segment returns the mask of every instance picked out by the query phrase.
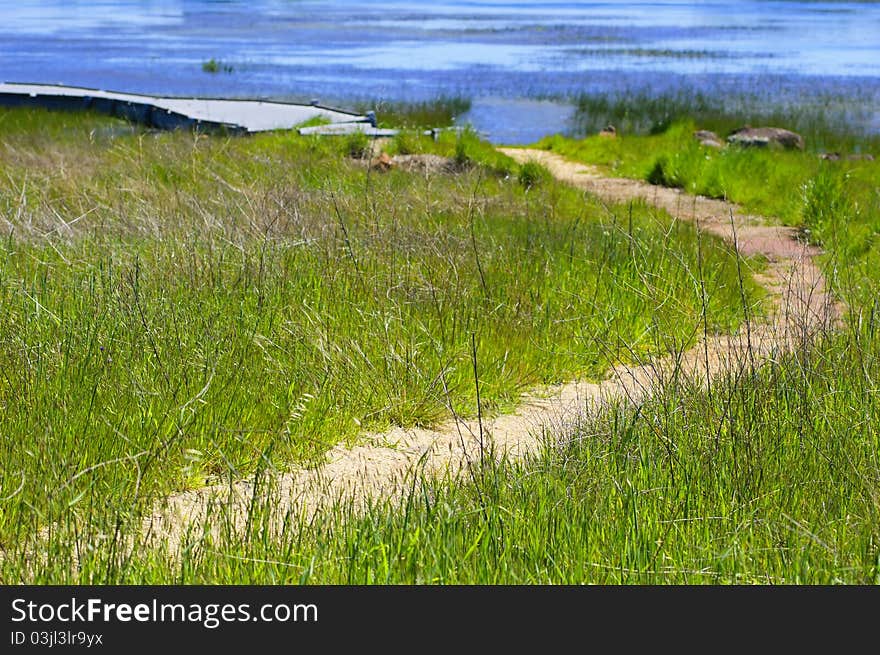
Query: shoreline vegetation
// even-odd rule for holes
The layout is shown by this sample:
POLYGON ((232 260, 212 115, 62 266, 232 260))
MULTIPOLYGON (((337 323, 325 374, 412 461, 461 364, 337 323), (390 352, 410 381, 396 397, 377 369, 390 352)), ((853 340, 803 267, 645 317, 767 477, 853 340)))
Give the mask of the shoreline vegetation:
POLYGON ((847 94, 820 91, 792 93, 778 80, 767 80, 768 88, 750 93, 739 91, 725 93, 719 89, 708 91, 684 87, 672 92, 655 93, 639 90, 623 90, 614 94, 582 94, 572 99, 577 111, 570 127, 573 135, 580 138, 594 134, 610 123, 616 126, 623 134, 662 135, 673 123, 691 121, 704 129, 726 134, 746 124, 779 126, 800 133, 805 137, 808 149, 815 151, 851 150, 857 147, 876 150, 880 144, 880 133, 871 127, 872 120, 876 123, 876 94, 869 90, 860 93, 857 89, 849 89, 847 94))
MULTIPOLYGON (((363 430, 434 424, 453 407, 465 416, 509 410, 522 390, 581 376, 597 379, 630 351, 646 357, 690 344, 703 318, 719 335, 739 328, 745 305, 760 309, 760 259, 741 260, 726 246, 642 202, 610 206, 553 180, 540 166, 519 166, 470 133, 443 133, 436 142, 408 129, 386 146, 391 153, 445 156, 456 168, 438 173, 379 172, 351 158, 352 143, 282 134, 230 138, 123 131, 119 122, 95 116, 12 110, 0 112, 0 208, 7 224, 0 254, 2 454, 0 532, 3 582, 629 582, 873 582, 880 576, 878 398, 878 173, 873 162, 821 162, 814 148, 830 142, 877 153, 877 140, 843 133, 807 136, 808 152, 706 152, 693 146, 692 129, 713 126, 706 115, 665 117, 653 134, 545 140, 539 145, 616 175, 645 179, 664 156, 676 187, 701 194, 715 178, 718 194, 798 228, 825 250, 826 277, 849 309, 843 328, 781 355, 752 373, 716 380, 708 390, 675 384, 637 407, 612 406, 553 436, 546 450, 521 462, 486 460, 468 482, 421 480, 399 506, 378 501, 364 512, 342 505, 278 535, 267 529, 256 492, 248 533, 204 537, 183 553, 139 552, 128 538, 155 499, 167 493, 255 475, 271 486, 271 471, 317 461, 334 442, 352 443, 363 430), (694 280, 707 275, 706 303, 694 280)), ((455 100, 391 114, 406 127, 460 114, 465 105, 455 100)))

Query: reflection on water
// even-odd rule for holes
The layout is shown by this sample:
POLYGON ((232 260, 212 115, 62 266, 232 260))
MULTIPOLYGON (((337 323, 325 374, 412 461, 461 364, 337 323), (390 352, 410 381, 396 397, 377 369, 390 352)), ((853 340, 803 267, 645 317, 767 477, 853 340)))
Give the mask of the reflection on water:
POLYGON ((569 103, 517 98, 486 97, 475 99, 469 111, 460 118, 460 122, 469 123, 483 136, 493 142, 502 144, 533 143, 545 136, 563 131, 570 123, 575 113, 575 107, 569 103))
POLYGON ((569 97, 584 91, 599 92, 640 89, 658 92, 683 85, 717 92, 768 90, 794 99, 828 89, 880 96, 880 4, 860 2, 775 2, 771 0, 615 2, 417 2, 242 0, 19 0, 0 9, 0 80, 57 82, 131 91, 196 95, 267 96, 344 102, 357 99, 414 100, 458 94, 476 99, 470 118, 481 127, 483 119, 499 139, 524 140, 538 122, 554 132, 562 128, 571 111, 566 105, 522 104, 498 99, 569 97), (203 72, 202 63, 213 58, 231 65, 232 73, 203 72))

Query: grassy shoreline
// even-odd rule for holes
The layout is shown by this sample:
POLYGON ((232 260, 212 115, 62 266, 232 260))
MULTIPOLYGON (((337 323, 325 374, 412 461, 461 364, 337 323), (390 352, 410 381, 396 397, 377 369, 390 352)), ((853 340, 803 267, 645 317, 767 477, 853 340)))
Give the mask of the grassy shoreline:
MULTIPOLYGON (((702 299, 694 284, 699 256, 706 267, 711 329, 729 332, 740 320, 736 258, 721 242, 704 240, 699 255, 695 231, 644 205, 609 207, 548 179, 521 180, 513 163, 470 134, 444 134, 439 142, 409 136, 419 150, 454 158, 456 171, 429 176, 397 171, 382 175, 349 158, 346 142, 277 134, 232 139, 180 133, 126 133, 118 121, 91 116, 13 110, 2 114, 0 205, 7 229, 0 251, 2 449, 0 543, 13 550, 46 525, 69 525, 106 534, 119 521, 132 520, 160 494, 249 475, 269 459, 277 466, 319 461, 329 447, 367 430, 437 423, 452 405, 463 416, 476 414, 472 356, 480 361, 482 411, 510 409, 521 392, 532 386, 601 373, 631 350, 644 356, 693 339, 702 299)), ((758 299, 757 286, 747 280, 748 296, 758 299)))
MULTIPOLYGON (((2 496, 24 483, 2 506, 0 580, 11 581, 119 583, 876 583, 880 582, 880 399, 876 393, 880 362, 877 169, 868 162, 820 162, 814 153, 708 152, 692 142, 693 121, 675 120, 653 135, 579 141, 554 138, 543 145, 612 173, 645 179, 664 156, 688 192, 723 172, 723 196, 804 229, 825 248, 826 277, 850 309, 843 328, 771 360, 755 372, 735 371, 706 390, 673 384, 638 407, 612 407, 550 440, 543 451, 523 462, 486 462, 470 481, 420 480, 401 504, 379 502, 364 511, 342 504, 310 521, 292 515, 283 535, 268 530, 266 496, 256 494, 248 532, 215 534, 194 524, 187 547, 175 554, 130 540, 156 492, 283 465, 297 454, 270 432, 236 433, 256 415, 241 413, 220 432, 211 413, 232 406, 256 413, 282 377, 265 377, 307 335, 283 330, 284 343, 266 327, 293 325, 292 304, 319 290, 324 304, 309 303, 311 321, 325 351, 347 334, 338 362, 371 389, 395 381, 404 413, 355 428, 436 419, 419 400, 439 367, 451 381, 459 365, 457 408, 474 409, 468 343, 473 332, 480 334, 478 359, 487 376, 486 399, 502 410, 522 386, 577 374, 599 375, 615 357, 601 344, 642 335, 646 353, 668 339, 683 341, 699 311, 693 303, 693 232, 644 206, 623 206, 609 208, 552 182, 540 168, 521 170, 470 136, 445 135, 439 144, 407 134, 391 148, 449 156, 463 165, 453 175, 377 174, 346 158, 347 144, 278 136, 244 140, 207 140, 182 134, 104 139, 89 118, 22 116, 19 140, 4 136, 1 156, 20 165, 0 181, 0 207, 18 222, 2 249, 3 354, 7 376, 0 395, 5 410, 17 408, 21 431, 4 422, 2 496), (119 425, 141 403, 148 409, 134 425, 155 429, 164 413, 168 447, 146 443, 154 472, 132 496, 140 445, 119 425), (173 396, 158 361, 181 361, 169 380, 188 375, 188 386, 173 396), (81 435, 102 416, 112 439, 96 446, 81 435), (351 348, 379 358, 386 366, 361 368, 342 355, 351 348), (128 369, 124 378, 105 378, 97 396, 96 373, 122 362, 128 369), (469 318, 444 323, 439 307, 468 308, 469 318), (128 389, 139 393, 129 406, 101 402, 128 389), (440 343, 447 358, 428 359, 423 345, 440 343), (241 378, 237 384, 213 386, 226 368, 241 378), (627 290, 617 295, 603 285, 597 269, 627 290), (584 321, 594 329, 592 343, 571 326, 584 321), (223 443, 222 457, 207 458, 205 443, 223 443), (120 461, 103 459, 111 442, 120 461), (36 548, 46 566, 29 564, 36 548), (18 388, 43 394, 15 398, 18 388), (62 335, 76 317, 82 328, 62 335)), ((729 251, 716 243, 710 255, 716 278, 711 312, 719 331, 734 329, 740 302, 729 251)), ((338 387, 315 406, 281 394, 272 400, 325 434, 338 387)), ((305 442, 303 455, 320 453, 327 445, 305 442)))
MULTIPOLYGON (((111 567, 113 580, 128 582, 165 581, 172 560, 173 579, 191 583, 267 580, 280 584, 878 584, 880 573, 877 493, 880 467, 878 459, 880 408, 872 382, 880 371, 877 329, 827 336, 762 369, 757 375, 717 380, 710 391, 676 386, 638 408, 612 407, 558 439, 538 455, 523 462, 486 463, 472 483, 424 480, 400 504, 379 502, 364 513, 343 504, 305 524, 292 517, 284 536, 274 536, 259 519, 270 512, 257 503, 252 529, 244 535, 229 533, 205 540, 203 528, 196 525, 182 557, 157 550, 135 554, 128 569, 111 567)), ((100 577, 107 561, 97 558, 89 564, 100 577)))

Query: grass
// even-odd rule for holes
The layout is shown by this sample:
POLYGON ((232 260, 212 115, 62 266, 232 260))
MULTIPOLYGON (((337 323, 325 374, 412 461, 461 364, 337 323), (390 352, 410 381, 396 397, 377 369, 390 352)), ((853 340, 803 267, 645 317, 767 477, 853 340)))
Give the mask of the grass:
POLYGON ((449 127, 453 125, 456 118, 466 113, 471 108, 471 99, 455 96, 441 96, 427 101, 401 102, 393 102, 382 100, 360 102, 355 105, 355 111, 362 113, 372 110, 376 112, 379 127, 388 128, 423 129, 449 127))
POLYGON ((546 168, 535 162, 526 162, 520 168, 518 176, 519 183, 526 189, 531 189, 547 182, 552 177, 546 168))
POLYGON ((715 51, 709 50, 679 49, 637 48, 605 47, 603 48, 574 48, 569 50, 569 54, 580 56, 610 57, 621 56, 638 58, 659 59, 725 59, 735 57, 732 53, 720 50, 715 51))
POLYGON ((620 133, 630 135, 662 134, 677 122, 690 121, 723 135, 747 124, 785 127, 800 133, 806 138, 808 150, 850 152, 857 147, 866 145, 876 150, 879 138, 854 126, 870 124, 875 110, 876 100, 868 91, 862 97, 852 91, 847 95, 831 92, 819 92, 792 100, 776 82, 751 93, 703 92, 685 86, 674 92, 660 93, 631 90, 612 94, 583 94, 575 100, 576 114, 573 120, 573 132, 581 137, 596 133, 610 123, 615 125, 620 133))
POLYGON ((356 131, 345 137, 345 149, 349 156, 356 159, 362 159, 370 157, 374 149, 371 137, 364 133, 356 131))
MULTIPOLYGON (((820 162, 815 154, 730 150, 723 154, 695 147, 690 132, 699 122, 681 122, 654 135, 577 142, 554 139, 544 145, 617 173, 647 178, 662 155, 673 160, 686 190, 697 191, 707 169, 730 174, 722 193, 770 215, 777 209, 786 222, 801 226, 828 251, 823 264, 831 286, 850 308, 843 329, 800 344, 794 352, 771 360, 756 371, 742 367, 703 390, 679 384, 669 386, 637 408, 611 407, 580 425, 554 435, 545 450, 527 462, 486 463, 469 483, 426 480, 399 506, 379 503, 361 514, 344 505, 304 526, 293 516, 284 535, 272 535, 262 527, 259 501, 248 535, 222 534, 174 559, 173 579, 184 582, 267 580, 277 583, 791 583, 801 584, 880 583, 880 402, 876 391, 880 367, 880 259, 877 247, 876 169, 864 162, 820 162)), ((169 556, 160 549, 137 553, 124 570, 100 555, 89 559, 78 574, 131 582, 167 580, 169 556)), ((851 142, 871 150, 875 141, 850 135, 851 142)), ((522 172, 525 180, 542 179, 541 171, 522 172)))
MULTIPOLYGON (((697 278, 698 259, 706 263, 711 328, 729 332, 741 320, 736 258, 722 243, 704 240, 700 254, 694 230, 640 204, 609 207, 549 179, 521 185, 517 166, 472 135, 447 133, 423 146, 460 161, 457 173, 427 177, 398 171, 382 175, 351 159, 347 141, 280 133, 241 138, 221 138, 182 132, 113 135, 114 120, 88 116, 11 109, 0 114, 0 157, 5 164, 0 182, 0 402, 4 417, 0 446, 0 541, 7 554, 1 567, 4 582, 27 577, 26 546, 43 527, 53 526, 52 565, 40 574, 42 581, 66 579, 65 566, 87 538, 97 558, 112 557, 116 537, 160 494, 251 474, 268 460, 277 468, 320 460, 327 449, 368 429, 433 424, 447 417, 449 404, 466 416, 477 411, 472 375, 471 340, 480 362, 482 411, 509 410, 524 389, 581 375, 598 378, 614 361, 684 348, 693 341, 702 304, 697 278)), ((85 563, 79 579, 116 580, 119 571, 90 572, 85 563)), ((752 302, 760 297, 755 284, 745 281, 752 302)))
POLYGON ((436 139, 432 136, 424 134, 421 130, 403 129, 392 139, 387 149, 390 154, 432 154, 452 159, 457 169, 461 170, 476 167, 493 176, 503 178, 518 178, 520 169, 513 160, 497 151, 479 138, 476 132, 467 126, 461 130, 443 131, 438 132, 436 139))
MULTIPOLYGON (((542 140, 540 146, 574 159, 597 165, 609 174, 646 180, 652 183, 681 188, 691 193, 733 200, 756 214, 779 218, 788 225, 803 225, 818 243, 830 238, 830 230, 846 227, 854 232, 848 240, 857 251, 866 251, 874 246, 874 235, 880 230, 880 196, 877 192, 877 181, 880 177, 880 162, 863 160, 824 161, 813 151, 803 152, 731 147, 718 150, 700 145, 692 135, 695 130, 704 126, 691 120, 680 120, 656 135, 624 135, 616 140, 593 137, 577 140, 556 136, 542 140), (816 202, 825 208, 826 215, 817 214, 816 202), (817 196, 830 194, 836 197, 835 201, 817 196)), ((875 139, 866 139, 857 146, 861 154, 880 155, 880 143, 875 139)))
POLYGON ((225 73, 231 73, 235 70, 232 65, 216 59, 212 58, 202 63, 202 71, 210 74, 225 73))
MULTIPOLYGON (((824 131, 815 132, 805 151, 728 147, 718 150, 700 145, 693 136, 694 130, 733 124, 728 116, 700 121, 684 116, 654 134, 625 134, 614 140, 596 136, 578 139, 555 136, 542 140, 539 146, 576 160, 595 165, 608 174, 645 180, 655 184, 680 188, 689 193, 732 200, 751 212, 801 228, 809 240, 824 247, 834 255, 828 259, 828 274, 840 294, 853 306, 860 307, 870 303, 878 289, 873 271, 880 263, 880 143, 879 137, 824 131), (874 159, 826 161, 817 156, 816 140, 845 154, 873 155, 874 159)), ((778 126, 789 126, 779 118, 778 126)))
POLYGON ((224 583, 242 582, 351 584, 672 583, 875 584, 880 582, 880 431, 880 405, 875 384, 880 374, 880 330, 875 316, 772 362, 753 375, 745 368, 715 382, 709 392, 675 384, 637 408, 613 407, 556 438, 541 454, 525 462, 486 463, 469 483, 429 480, 416 485, 400 506, 381 502, 362 512, 342 504, 308 522, 292 515, 280 537, 266 528, 270 509, 255 495, 249 531, 205 537, 197 524, 183 552, 171 555, 162 548, 86 549, 96 538, 90 528, 64 529, 49 550, 49 568, 37 574, 40 581, 224 583), (65 556, 68 540, 81 544, 80 569, 73 573, 65 556))

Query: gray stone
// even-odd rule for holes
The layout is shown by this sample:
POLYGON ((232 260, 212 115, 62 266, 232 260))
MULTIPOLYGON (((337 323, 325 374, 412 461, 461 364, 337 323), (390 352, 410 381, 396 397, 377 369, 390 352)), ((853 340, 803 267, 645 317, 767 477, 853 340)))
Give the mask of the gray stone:
POLYGON ((711 131, 707 130, 696 130, 693 135, 700 143, 702 145, 706 147, 719 148, 717 149, 723 148, 725 144, 718 135, 711 131))
POLYGON ((786 149, 804 149, 804 138, 800 135, 787 129, 772 127, 764 127, 754 128, 749 125, 732 132, 727 138, 728 143, 754 147, 763 147, 776 146, 786 149))

